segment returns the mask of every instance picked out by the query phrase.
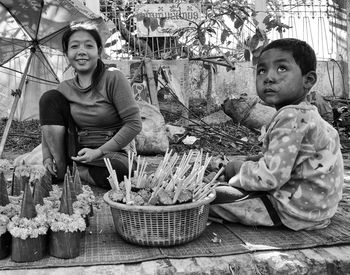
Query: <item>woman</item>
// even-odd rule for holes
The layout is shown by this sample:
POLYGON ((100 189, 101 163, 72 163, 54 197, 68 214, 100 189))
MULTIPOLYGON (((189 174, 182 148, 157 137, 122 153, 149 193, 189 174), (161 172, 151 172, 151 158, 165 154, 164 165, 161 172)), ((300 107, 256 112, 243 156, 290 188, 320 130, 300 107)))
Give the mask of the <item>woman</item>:
POLYGON ((128 171, 128 151, 136 153, 134 141, 135 136, 141 131, 142 125, 139 110, 128 81, 120 71, 107 71, 101 59, 101 55, 103 47, 101 38, 96 27, 88 22, 73 23, 62 37, 62 44, 63 50, 70 64, 75 69, 75 78, 67 80, 59 84, 57 90, 51 90, 43 94, 39 103, 40 119, 42 134, 43 162, 48 171, 59 181, 63 179, 67 165, 71 165, 74 160, 78 165, 79 171, 88 170, 88 178, 92 179, 95 184, 109 188, 108 178, 109 174, 103 160, 105 157, 110 159, 120 181, 128 171))

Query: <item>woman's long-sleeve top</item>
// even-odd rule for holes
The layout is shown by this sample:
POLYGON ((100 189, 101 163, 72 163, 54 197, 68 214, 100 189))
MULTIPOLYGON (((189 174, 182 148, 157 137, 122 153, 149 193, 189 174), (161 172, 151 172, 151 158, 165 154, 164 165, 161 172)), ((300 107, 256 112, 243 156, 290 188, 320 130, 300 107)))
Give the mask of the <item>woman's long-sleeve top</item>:
POLYGON ((84 89, 79 86, 76 78, 70 79, 63 82, 58 86, 58 90, 67 98, 70 103, 72 117, 80 130, 103 130, 116 132, 113 138, 116 144, 115 151, 127 149, 130 143, 141 130, 142 126, 139 109, 130 85, 125 76, 119 70, 110 71, 106 70, 98 84, 95 88, 88 87, 84 89))

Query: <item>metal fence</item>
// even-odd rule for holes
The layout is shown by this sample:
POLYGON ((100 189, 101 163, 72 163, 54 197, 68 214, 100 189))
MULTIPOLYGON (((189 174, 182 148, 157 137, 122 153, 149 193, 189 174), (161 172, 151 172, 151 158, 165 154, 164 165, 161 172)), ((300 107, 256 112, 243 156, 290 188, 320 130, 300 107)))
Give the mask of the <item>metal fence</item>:
MULTIPOLYGON (((141 38, 137 37, 135 20, 134 15, 134 5, 138 1, 129 1, 129 5, 125 9, 121 9, 117 0, 101 0, 100 3, 101 12, 114 23, 115 29, 112 36, 108 41, 106 45, 106 53, 113 59, 140 59, 146 56, 156 59, 167 59, 208 57, 217 55, 218 53, 214 46, 218 45, 221 53, 226 53, 238 60, 244 60, 244 49, 247 49, 246 41, 254 35, 256 27, 253 18, 248 18, 240 28, 236 28, 231 20, 227 17, 224 21, 232 32, 223 44, 221 40, 223 30, 217 26, 215 28, 215 33, 206 34, 206 45, 201 45, 198 43, 186 43, 186 41, 177 37, 157 37, 141 38), (212 46, 212 50, 207 49, 212 46), (207 51, 202 51, 204 47, 207 51)), ((345 23, 341 16, 341 12, 337 4, 330 0, 307 0, 299 1, 295 0, 273 1, 267 1, 266 15, 273 19, 288 26, 281 31, 276 28, 268 31, 267 35, 270 40, 274 40, 278 38, 295 37, 306 41, 315 49, 318 60, 326 60, 332 58, 336 58, 340 34, 345 23), (276 2, 280 3, 278 6, 276 2)), ((202 6, 204 11, 208 12, 208 6, 202 6)), ((247 3, 251 2, 252 9, 254 8, 253 1, 246 1, 247 3)), ((208 18, 208 14, 203 13, 204 18, 208 18)))

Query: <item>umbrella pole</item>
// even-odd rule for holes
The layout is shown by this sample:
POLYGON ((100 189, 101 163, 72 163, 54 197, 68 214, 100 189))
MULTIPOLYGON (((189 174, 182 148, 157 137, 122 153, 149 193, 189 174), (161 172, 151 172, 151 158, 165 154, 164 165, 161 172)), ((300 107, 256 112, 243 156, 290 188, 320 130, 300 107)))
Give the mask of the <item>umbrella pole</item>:
POLYGON ((7 138, 10 128, 13 119, 18 103, 19 99, 21 95, 24 84, 28 73, 31 60, 35 52, 35 47, 33 51, 33 49, 31 49, 30 55, 27 61, 26 66, 19 85, 18 89, 16 90, 14 102, 13 102, 9 116, 3 133, 0 145, 0 159, 2 158, 3 152, 7 138))

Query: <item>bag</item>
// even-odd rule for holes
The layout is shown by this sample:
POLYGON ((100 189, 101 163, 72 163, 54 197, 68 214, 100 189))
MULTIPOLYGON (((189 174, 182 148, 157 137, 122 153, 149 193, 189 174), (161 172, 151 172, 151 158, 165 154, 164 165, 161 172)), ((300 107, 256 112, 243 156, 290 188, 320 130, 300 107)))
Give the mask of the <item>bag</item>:
POLYGON ((140 109, 140 113, 142 121, 142 130, 135 138, 136 145, 136 149, 139 154, 146 155, 153 155, 165 153, 169 147, 169 142, 168 138, 166 134, 165 125, 164 119, 158 108, 144 101, 137 101, 138 105, 140 109))
POLYGON ((80 148, 85 147, 92 148, 96 148, 102 145, 112 138, 115 134, 116 133, 112 131, 94 130, 82 130, 77 132, 78 142, 78 144, 80 148))

